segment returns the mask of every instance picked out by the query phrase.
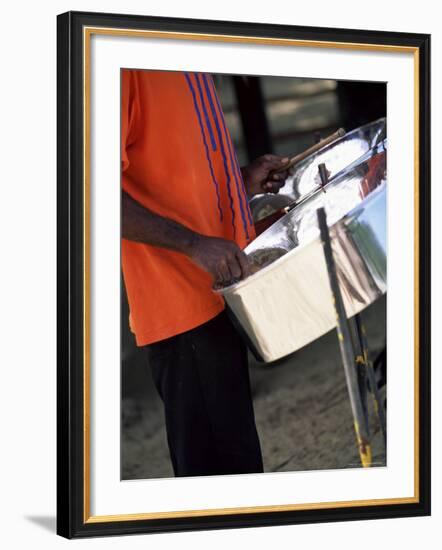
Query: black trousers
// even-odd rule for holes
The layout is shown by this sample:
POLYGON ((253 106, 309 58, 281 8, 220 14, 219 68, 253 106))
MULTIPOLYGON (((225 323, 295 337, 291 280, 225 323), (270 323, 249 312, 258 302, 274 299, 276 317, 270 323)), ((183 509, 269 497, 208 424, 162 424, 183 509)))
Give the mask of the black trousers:
POLYGON ((168 445, 175 476, 193 476, 263 472, 262 456, 255 421, 251 394, 246 347, 231 323, 225 311, 213 319, 192 330, 147 346, 153 379, 164 405, 168 445))

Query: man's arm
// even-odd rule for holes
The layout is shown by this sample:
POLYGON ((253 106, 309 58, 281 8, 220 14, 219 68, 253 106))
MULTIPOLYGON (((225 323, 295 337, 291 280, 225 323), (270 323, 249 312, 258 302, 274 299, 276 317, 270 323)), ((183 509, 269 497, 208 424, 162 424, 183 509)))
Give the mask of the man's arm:
POLYGON ((208 237, 195 232, 181 224, 170 219, 159 215, 144 207, 123 190, 122 195, 122 238, 130 240, 145 243, 175 251, 185 254, 200 267, 212 275, 214 282, 214 286, 224 286, 234 281, 249 276, 251 267, 248 258, 235 242, 213 237, 208 237))

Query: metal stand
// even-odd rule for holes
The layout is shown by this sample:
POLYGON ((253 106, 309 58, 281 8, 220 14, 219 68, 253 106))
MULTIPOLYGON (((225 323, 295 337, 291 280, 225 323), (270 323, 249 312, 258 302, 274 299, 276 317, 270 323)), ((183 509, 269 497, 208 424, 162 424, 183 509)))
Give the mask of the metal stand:
MULTIPOLYGON (((384 449, 386 446, 386 421, 385 414, 375 376, 373 364, 369 357, 368 346, 365 328, 361 318, 360 313, 354 316, 353 320, 361 353, 356 357, 356 361, 365 371, 368 388, 372 396, 374 409, 379 423, 383 439, 384 449)), ((367 388, 367 384, 363 387, 367 388)))
POLYGON ((368 386, 373 397, 374 407, 380 424, 385 446, 386 436, 385 415, 381 404, 372 364, 369 360, 367 343, 364 328, 360 316, 356 315, 353 320, 348 321, 345 310, 337 276, 336 267, 331 246, 331 241, 324 208, 319 208, 317 212, 318 221, 330 285, 332 293, 337 323, 337 332, 354 422, 354 426, 361 463, 363 467, 370 467, 372 463, 372 458, 368 418, 367 395, 368 386), (355 343, 353 343, 352 330, 355 343))

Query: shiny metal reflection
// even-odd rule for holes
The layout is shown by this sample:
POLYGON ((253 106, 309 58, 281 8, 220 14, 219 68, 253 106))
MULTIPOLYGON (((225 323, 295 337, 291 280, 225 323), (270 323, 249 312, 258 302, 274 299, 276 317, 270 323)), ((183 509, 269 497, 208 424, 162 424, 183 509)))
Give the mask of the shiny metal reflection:
POLYGON ((385 162, 385 141, 364 156, 361 162, 355 163, 328 183, 326 193, 315 192, 251 243, 244 251, 251 257, 277 250, 280 257, 250 277, 234 285, 220 290, 237 322, 258 356, 267 362, 276 360, 297 350, 335 327, 335 316, 315 211, 321 206, 326 208, 337 269, 347 315, 352 316, 362 310, 386 292, 386 181, 385 162))
POLYGON ((298 201, 317 189, 320 184, 318 166, 324 163, 330 174, 329 179, 333 178, 384 140, 386 136, 386 118, 381 118, 347 133, 345 136, 335 141, 318 152, 308 157, 294 168, 293 174, 287 178, 286 182, 277 195, 264 194, 255 196, 251 201, 250 205, 255 221, 259 220, 275 211, 288 205, 294 201, 298 201))

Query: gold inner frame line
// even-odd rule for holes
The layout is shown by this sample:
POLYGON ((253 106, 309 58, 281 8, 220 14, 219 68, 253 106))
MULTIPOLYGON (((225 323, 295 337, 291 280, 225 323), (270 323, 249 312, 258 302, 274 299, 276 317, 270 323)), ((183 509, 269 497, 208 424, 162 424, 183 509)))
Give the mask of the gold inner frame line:
POLYGON ((330 509, 361 506, 371 506, 419 503, 419 232, 419 51, 418 47, 357 43, 305 40, 198 33, 120 29, 104 27, 83 27, 83 88, 84 98, 83 107, 84 137, 83 162, 84 175, 83 179, 84 243, 84 268, 83 277, 84 291, 83 314, 84 328, 84 363, 83 367, 84 387, 83 419, 84 423, 83 441, 84 445, 84 484, 83 515, 84 523, 93 523, 191 517, 269 512, 330 509), (414 64, 414 222, 415 231, 414 252, 414 430, 414 495, 409 497, 329 502, 224 508, 94 516, 90 512, 90 332, 90 46, 91 38, 93 34, 130 37, 238 43, 294 47, 325 48, 375 52, 412 53, 414 64))

